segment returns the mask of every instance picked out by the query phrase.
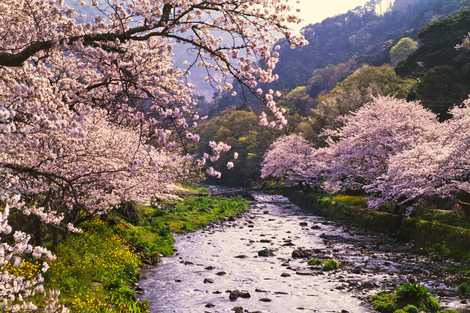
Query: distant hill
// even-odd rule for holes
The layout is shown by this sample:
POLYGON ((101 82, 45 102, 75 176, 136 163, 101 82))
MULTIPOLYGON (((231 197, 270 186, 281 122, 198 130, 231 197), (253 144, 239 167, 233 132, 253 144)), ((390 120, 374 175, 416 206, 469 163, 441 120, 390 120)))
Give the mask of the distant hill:
POLYGON ((389 62, 389 50, 393 43, 405 35, 416 36, 417 32, 434 19, 452 14, 461 9, 468 1, 456 0, 397 0, 391 8, 382 15, 378 14, 378 0, 368 2, 364 7, 359 7, 344 14, 329 18, 320 23, 310 25, 304 28, 303 33, 310 43, 305 47, 298 49, 290 49, 287 42, 281 40, 281 58, 276 71, 281 77, 275 86, 280 89, 291 89, 296 86, 305 84, 312 75, 313 71, 330 65, 342 63, 352 58, 371 65, 380 65, 389 62))
POLYGON ((423 29, 419 35, 420 48, 406 60, 397 65, 396 71, 400 76, 415 78, 418 82, 412 95, 419 100, 428 108, 438 114, 441 119, 448 118, 447 112, 449 108, 460 103, 467 98, 470 93, 470 51, 466 49, 456 49, 455 46, 460 43, 470 30, 470 10, 465 10, 460 13, 436 22, 423 29))
MULTIPOLYGON (((328 18, 320 23, 308 25, 303 30, 304 36, 310 41, 306 47, 292 50, 285 40, 280 40, 281 52, 281 59, 275 71, 281 78, 269 87, 286 91, 291 90, 296 87, 306 85, 308 94, 313 97, 332 88, 336 82, 344 78, 358 68, 365 64, 379 66, 390 62, 389 50, 399 39, 405 36, 416 38, 420 30, 432 21, 451 15, 468 6, 470 0, 396 0, 391 7, 384 8, 381 4, 382 0, 371 0, 365 5, 351 10, 347 13, 328 18), (329 75, 323 81, 321 75, 329 75)), ((223 111, 227 107, 237 106, 247 103, 255 110, 260 109, 259 103, 238 87, 239 93, 246 96, 236 98, 226 95, 220 96, 212 113, 223 111)))

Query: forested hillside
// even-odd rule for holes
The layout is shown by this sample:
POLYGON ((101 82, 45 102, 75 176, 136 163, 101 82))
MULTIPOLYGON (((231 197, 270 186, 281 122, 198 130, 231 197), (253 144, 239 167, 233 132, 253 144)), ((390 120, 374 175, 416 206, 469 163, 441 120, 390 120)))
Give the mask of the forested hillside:
MULTIPOLYGON (((379 66, 391 62, 389 50, 403 37, 408 36, 416 38, 420 30, 429 23, 443 17, 451 15, 468 6, 468 0, 398 0, 388 9, 381 6, 381 1, 372 0, 365 5, 340 15, 329 18, 319 23, 307 26, 303 30, 303 34, 310 43, 306 46, 298 49, 291 49, 288 43, 282 40, 278 43, 281 57, 275 72, 281 79, 264 88, 273 88, 283 90, 290 90, 298 86, 307 86, 308 94, 314 98, 323 91, 331 89, 337 82, 350 74, 356 69, 365 64, 379 66)), ((211 110, 215 113, 227 107, 244 103, 248 103, 256 110, 260 110, 260 102, 251 95, 249 91, 238 86, 238 97, 233 97, 227 94, 221 95, 217 101, 217 106, 211 110)))
POLYGON ((456 48, 462 41, 469 31, 470 19, 470 11, 463 11, 463 12, 436 22, 431 24, 419 33, 419 41, 420 45, 419 49, 406 60, 398 65, 397 72, 401 76, 414 78, 419 81, 411 97, 422 101, 426 106, 439 115, 442 120, 448 117, 447 112, 450 107, 465 100, 470 92, 470 52, 466 49, 456 48))

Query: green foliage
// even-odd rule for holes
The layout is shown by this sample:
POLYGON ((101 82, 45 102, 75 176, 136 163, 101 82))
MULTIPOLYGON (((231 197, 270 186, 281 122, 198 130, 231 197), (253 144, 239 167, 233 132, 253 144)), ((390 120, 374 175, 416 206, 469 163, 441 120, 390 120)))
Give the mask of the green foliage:
POLYGON ((286 94, 280 99, 279 104, 290 109, 292 111, 297 112, 301 114, 306 115, 313 106, 315 104, 315 100, 307 93, 307 86, 298 86, 286 94))
POLYGON ((308 260, 308 265, 313 266, 318 266, 322 264, 322 260, 318 258, 312 258, 308 260))
POLYGON ((408 56, 415 52, 418 48, 418 46, 417 42, 412 39, 408 37, 404 37, 399 40, 397 44, 392 47, 390 51, 390 56, 392 65, 395 66, 402 61, 407 60, 408 56))
POLYGON ((168 210, 162 210, 156 209, 151 223, 162 223, 168 226, 172 232, 181 233, 189 231, 193 231, 209 224, 226 218, 235 216, 246 211, 250 202, 243 198, 238 197, 234 198, 215 197, 207 196, 190 196, 181 201, 173 201, 174 209, 168 210))
POLYGON ((470 282, 464 282, 460 284, 459 284, 458 288, 459 294, 461 294, 463 296, 470 296, 470 282))
POLYGON ((376 310, 382 313, 394 313, 397 309, 397 307, 395 303, 394 294, 390 292, 381 292, 371 297, 370 301, 375 310, 376 310))
POLYGON ((340 268, 340 262, 334 259, 327 259, 322 261, 322 270, 325 271, 332 271, 340 268))
POLYGON ((407 313, 419 313, 419 310, 415 305, 409 304, 404 307, 403 306, 403 311, 407 313))
POLYGON ((311 266, 321 266, 323 271, 332 271, 340 268, 340 264, 341 265, 339 261, 334 259, 327 259, 315 258, 315 257, 308 260, 307 264, 311 266))
MULTIPOLYGON (((392 10, 382 15, 376 13, 381 1, 371 0, 361 8, 357 8, 346 13, 329 18, 320 23, 309 25, 305 28, 304 33, 309 44, 301 49, 291 49, 287 41, 281 41, 281 58, 276 70, 281 79, 274 86, 279 89, 291 89, 295 86, 305 84, 315 70, 324 68, 331 64, 339 64, 345 62, 353 56, 357 56, 357 60, 363 63, 374 65, 381 65, 389 62, 389 40, 395 41, 407 34, 416 32, 437 16, 447 16, 462 9, 464 0, 426 0, 398 1, 393 5, 392 10), (403 2, 407 3, 400 7, 403 2)), ((447 33, 441 36, 446 37, 447 33)))
POLYGON ((223 176, 221 180, 208 180, 212 183, 241 186, 248 186, 254 182, 259 180, 260 174, 260 165, 265 152, 276 137, 280 135, 280 132, 260 126, 257 115, 253 112, 240 110, 233 110, 224 112, 217 116, 201 124, 199 131, 201 138, 199 145, 194 149, 200 152, 209 152, 208 148, 208 144, 210 140, 222 141, 232 146, 231 152, 223 155, 220 160, 214 166, 221 171, 223 176), (233 152, 238 152, 240 158, 234 161, 235 167, 232 171, 226 168, 227 161, 233 161, 233 152))
POLYGON ((248 208, 250 202, 241 198, 228 198, 204 196, 191 196, 182 200, 165 202, 165 209, 133 204, 132 209, 133 213, 129 219, 129 214, 122 215, 117 212, 112 213, 106 221, 98 219, 80 226, 85 233, 69 236, 59 244, 55 252, 58 258, 52 265, 46 280, 48 287, 59 289, 61 293, 61 301, 75 313, 109 313, 128 312, 135 313, 148 312, 148 306, 137 299, 132 285, 138 281, 140 268, 143 262, 157 262, 160 255, 173 255, 173 232, 183 232, 195 230, 210 223, 240 214, 248 208), (138 224, 131 223, 135 216, 139 216, 138 224))
POLYGON ((82 234, 70 236, 60 243, 56 251, 57 259, 52 265, 48 272, 47 283, 49 287, 59 289, 61 293, 61 301, 74 312, 86 313, 97 312, 109 313, 120 312, 147 312, 147 305, 138 301, 132 288, 133 283, 137 281, 141 263, 140 258, 108 224, 99 220, 96 220, 81 226, 86 231, 82 234))
POLYGON ((339 194, 332 196, 333 201, 347 205, 349 205, 361 207, 366 207, 367 205, 367 197, 366 197, 362 195, 352 195, 339 194))
POLYGON ((439 302, 429 291, 426 287, 415 283, 406 283, 397 287, 394 291, 388 292, 381 292, 371 297, 370 301, 374 309, 382 313, 417 313, 423 311, 429 313, 440 313, 445 311, 439 311, 440 306, 439 302))
POLYGON ((465 99, 470 92, 470 51, 463 49, 455 49, 455 46, 461 42, 468 32, 468 26, 470 22, 470 11, 464 11, 454 16, 439 20, 431 24, 422 31, 419 35, 420 46, 417 51, 413 54, 404 62, 400 63, 397 67, 397 71, 400 75, 410 77, 417 78, 419 82, 415 91, 415 95, 417 99, 422 100, 424 105, 436 113, 440 115, 443 119, 447 117, 446 113, 449 108, 465 99))
MULTIPOLYGON (((469 220, 458 213, 439 210, 425 210, 408 218, 393 213, 388 207, 384 207, 379 210, 371 210, 366 207, 366 197, 358 195, 331 195, 288 189, 279 190, 294 203, 304 208, 309 209, 322 216, 366 229, 394 235, 404 241, 412 242, 419 248, 439 257, 452 257, 460 259, 470 259, 470 231, 469 220)), ((470 269, 467 275, 470 279, 470 269)))
POLYGON ((428 312, 437 312, 439 309, 439 303, 437 299, 433 296, 432 296, 427 288, 421 285, 414 283, 407 283, 399 286, 395 291, 395 302, 401 309, 410 304, 422 310, 426 310, 428 312))

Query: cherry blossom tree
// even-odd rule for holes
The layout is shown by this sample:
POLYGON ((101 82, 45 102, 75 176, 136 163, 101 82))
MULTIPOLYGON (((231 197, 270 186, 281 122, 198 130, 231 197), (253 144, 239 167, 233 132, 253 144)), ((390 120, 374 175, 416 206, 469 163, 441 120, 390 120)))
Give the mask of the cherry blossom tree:
MULTIPOLYGON (((287 0, 137 0, 133 1, 109 0, 78 1, 80 8, 67 6, 63 0, 6 0, 0 2, 0 127, 0 260, 0 280, 1 310, 14 311, 35 308, 28 300, 36 292, 42 292, 42 275, 28 281, 5 270, 4 264, 18 265, 29 255, 42 259, 51 255, 42 248, 29 245, 31 235, 10 228, 8 220, 10 211, 15 210, 26 216, 35 217, 44 224, 79 231, 73 223, 92 215, 104 213, 120 201, 128 199, 142 200, 168 192, 169 184, 187 175, 185 148, 186 142, 200 139, 194 132, 199 116, 194 113, 188 74, 194 66, 202 66, 207 72, 207 80, 220 90, 230 91, 233 87, 228 81, 236 79, 265 101, 268 110, 261 121, 273 118, 269 125, 281 128, 285 123, 282 110, 274 102, 279 92, 259 90, 258 83, 269 83, 278 78, 272 73, 280 55, 271 48, 278 34, 286 36, 293 46, 304 44, 304 39, 290 32, 288 25, 299 22, 287 0), (176 69, 173 63, 173 48, 176 42, 196 51, 196 56, 185 69, 176 69)), ((217 157, 231 148, 221 143, 213 143, 213 155, 201 158, 200 164, 217 157)), ((53 296, 48 303, 54 307, 56 293, 49 293, 53 296)), ((218 176, 218 171, 209 168, 208 174, 218 176)))
POLYGON ((354 113, 343 117, 344 126, 335 130, 329 130, 324 133, 328 136, 328 157, 325 161, 327 170, 325 175, 324 186, 326 190, 335 192, 343 190, 352 191, 364 190, 364 187, 372 183, 379 177, 387 172, 389 159, 396 154, 409 149, 421 143, 429 141, 437 136, 436 131, 439 125, 435 115, 425 109, 417 102, 409 102, 389 97, 378 97, 354 113))
POLYGON ((470 213, 470 135, 468 131, 470 124, 470 102, 468 99, 462 107, 453 108, 450 112, 452 118, 442 123, 438 130, 439 136, 433 140, 423 142, 390 158, 387 172, 368 188, 371 192, 376 193, 376 197, 372 198, 371 205, 375 207, 389 201, 405 204, 410 204, 421 198, 435 197, 458 200, 467 213, 470 213))
POLYGON ((289 182, 304 181, 301 177, 303 170, 303 165, 306 164, 305 161, 313 152, 313 148, 302 136, 295 134, 284 136, 276 140, 270 147, 266 153, 262 164, 261 175, 262 178, 266 178, 285 179, 289 182))

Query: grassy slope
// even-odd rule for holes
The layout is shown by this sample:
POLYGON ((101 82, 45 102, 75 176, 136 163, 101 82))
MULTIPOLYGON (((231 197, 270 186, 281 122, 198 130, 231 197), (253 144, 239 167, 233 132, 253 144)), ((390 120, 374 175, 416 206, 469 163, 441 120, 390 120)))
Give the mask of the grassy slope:
POLYGON ((329 195, 304 192, 297 190, 288 189, 281 191, 294 203, 304 208, 312 210, 316 213, 327 218, 356 226, 364 229, 393 235, 404 241, 413 242, 420 251, 428 253, 437 258, 445 258, 450 257, 458 259, 460 265, 445 270, 452 275, 454 284, 459 285, 459 289, 463 295, 470 298, 470 220, 457 212, 438 210, 423 210, 412 217, 403 220, 400 216, 385 211, 367 209, 366 198, 361 196, 337 195, 329 195))
POLYGON ((180 233, 195 230, 214 222, 238 215, 248 209, 249 201, 239 198, 225 198, 205 196, 188 196, 184 200, 161 203, 159 208, 140 206, 134 208, 139 219, 131 223, 118 214, 111 215, 106 220, 100 219, 81 225, 84 230, 83 234, 69 236, 59 245, 56 254, 58 258, 48 273, 47 284, 51 287, 61 290, 61 300, 74 312, 87 313, 101 312, 105 313, 124 312, 147 312, 147 305, 137 300, 133 286, 138 281, 140 268, 144 262, 149 263, 156 263, 162 255, 166 256, 173 254, 173 232, 180 233))
POLYGON ((285 190, 284 192, 292 201, 300 206, 314 211, 318 214, 332 219, 348 223, 369 230, 397 235, 399 239, 414 242, 418 248, 431 252, 437 252, 441 255, 464 258, 470 258, 470 220, 455 212, 438 210, 425 210, 409 218, 403 219, 398 215, 393 214, 385 210, 373 210, 367 209, 366 198, 362 196, 338 195, 330 195, 311 193, 294 190, 285 190))

